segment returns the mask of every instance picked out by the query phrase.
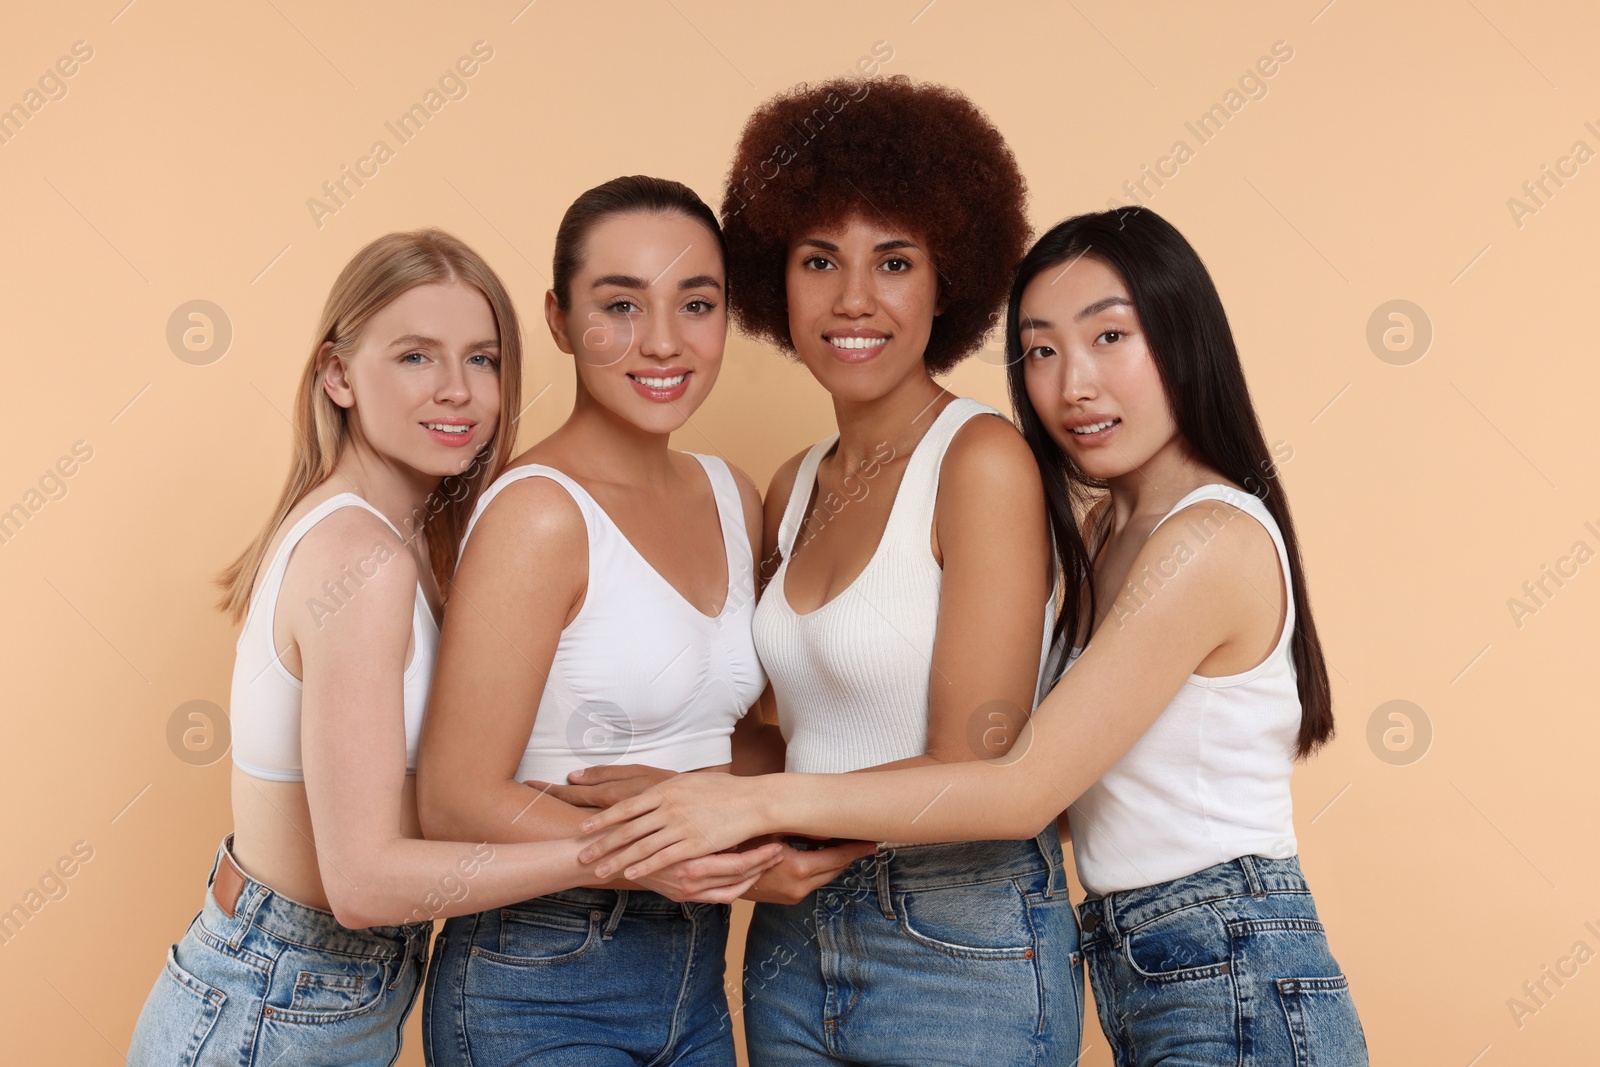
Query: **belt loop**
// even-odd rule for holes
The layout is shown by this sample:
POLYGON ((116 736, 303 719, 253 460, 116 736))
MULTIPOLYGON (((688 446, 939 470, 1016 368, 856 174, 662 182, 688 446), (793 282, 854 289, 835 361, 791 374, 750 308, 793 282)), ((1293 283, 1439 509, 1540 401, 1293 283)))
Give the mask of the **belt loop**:
POLYGON ((236 903, 234 920, 236 925, 228 941, 229 946, 237 949, 253 924, 255 913, 264 902, 269 892, 266 887, 249 879, 247 885, 248 901, 245 893, 241 893, 239 900, 245 906, 241 907, 236 903))
POLYGON ((413 954, 414 938, 410 929, 403 925, 395 928, 401 931, 404 942, 404 949, 393 981, 387 988, 391 991, 395 990, 404 978, 413 954))
POLYGON ((875 876, 878 899, 881 912, 886 919, 896 919, 889 875, 889 858, 892 852, 874 854, 875 876))
POLYGON ((615 904, 602 932, 602 940, 611 940, 616 929, 622 920, 629 896, 629 890, 617 890, 615 904))
POLYGON ((1122 940, 1114 904, 1114 900, 1117 894, 1109 893, 1101 899, 1101 905, 1103 918, 1102 925, 1105 929, 1113 944, 1120 946, 1122 940))
POLYGON ((1253 856, 1245 855, 1238 858, 1237 862, 1243 874, 1252 897, 1257 900, 1265 898, 1267 894, 1253 856))
POLYGON ((1050 848, 1049 837, 1055 823, 1034 837, 1033 841, 1047 867, 1046 897, 1051 900, 1057 893, 1066 890, 1066 880, 1064 868, 1064 858, 1059 847, 1059 838, 1055 839, 1058 847, 1054 849, 1050 848), (1058 868, 1062 871, 1059 880, 1057 874, 1058 868))

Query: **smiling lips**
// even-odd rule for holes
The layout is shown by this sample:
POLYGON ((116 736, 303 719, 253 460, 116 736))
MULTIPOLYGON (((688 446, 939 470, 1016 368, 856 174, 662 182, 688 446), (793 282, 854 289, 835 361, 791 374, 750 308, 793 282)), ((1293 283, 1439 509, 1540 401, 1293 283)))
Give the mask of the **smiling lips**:
POLYGON ((824 339, 839 360, 849 363, 861 363, 872 359, 881 352, 890 338, 885 334, 873 332, 857 332, 853 332, 824 335, 824 339))
POLYGON ((1123 420, 1115 417, 1093 414, 1086 416, 1082 416, 1069 421, 1066 427, 1075 442, 1086 444, 1098 444, 1108 439, 1123 420))
POLYGON ((455 418, 446 418, 421 423, 432 439, 449 447, 460 447, 469 443, 473 437, 476 423, 469 419, 455 418))
POLYGON ((648 400, 659 403, 670 402, 680 399, 686 392, 688 382, 693 372, 686 369, 668 367, 655 374, 649 375, 634 373, 626 373, 636 392, 648 400))

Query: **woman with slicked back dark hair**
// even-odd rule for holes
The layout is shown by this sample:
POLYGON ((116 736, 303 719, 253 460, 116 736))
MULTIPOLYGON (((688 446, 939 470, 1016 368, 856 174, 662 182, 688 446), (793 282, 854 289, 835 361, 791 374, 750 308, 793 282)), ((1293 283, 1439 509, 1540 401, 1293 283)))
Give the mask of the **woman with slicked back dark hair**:
POLYGON ((1222 303, 1198 255, 1173 227, 1149 210, 1129 209, 1070 218, 1047 233, 1021 261, 1007 308, 1009 380, 1020 423, 1042 471, 1064 584, 1054 651, 1062 673, 1007 756, 981 763, 854 774, 844 789, 824 775, 666 782, 582 824, 585 832, 631 820, 580 854, 634 877, 765 831, 929 841, 1027 837, 1068 806, 1076 864, 1088 897, 1077 908, 1097 1011, 1118 1065, 1257 1063, 1366 1064, 1366 1046, 1347 981, 1332 955, 1296 856, 1290 792, 1292 766, 1332 735, 1331 701, 1287 503, 1252 407, 1222 303))

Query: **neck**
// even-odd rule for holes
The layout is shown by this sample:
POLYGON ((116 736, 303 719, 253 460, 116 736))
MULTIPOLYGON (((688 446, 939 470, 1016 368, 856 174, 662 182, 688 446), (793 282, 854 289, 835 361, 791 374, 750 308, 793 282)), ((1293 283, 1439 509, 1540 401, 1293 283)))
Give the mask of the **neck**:
POLYGON ((409 540, 415 540, 429 513, 430 497, 438 491, 443 479, 417 470, 376 452, 358 434, 354 433, 337 461, 330 480, 344 483, 344 487, 376 507, 409 540))
POLYGON ((644 429, 601 404, 588 392, 579 379, 573 409, 567 421, 550 438, 559 442, 562 450, 583 456, 583 464, 592 474, 603 472, 604 480, 644 486, 663 486, 671 478, 670 435, 644 429))
POLYGON ((834 455, 851 470, 870 456, 878 456, 882 445, 887 444, 893 448, 895 457, 907 457, 953 396, 930 378, 919 362, 917 370, 883 396, 861 401, 833 398, 839 437, 834 455))
POLYGON ((1157 521, 1187 494, 1202 485, 1226 480, 1195 458, 1181 437, 1175 436, 1142 465, 1127 473, 1108 480, 1112 503, 1113 529, 1119 531, 1135 520, 1157 521))

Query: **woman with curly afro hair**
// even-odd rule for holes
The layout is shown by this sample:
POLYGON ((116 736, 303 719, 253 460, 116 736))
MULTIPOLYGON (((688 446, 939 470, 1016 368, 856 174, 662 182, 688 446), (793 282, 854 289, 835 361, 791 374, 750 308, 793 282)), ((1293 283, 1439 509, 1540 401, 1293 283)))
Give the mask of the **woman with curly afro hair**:
MULTIPOLYGON (((1033 706, 1053 617, 1051 543, 1040 476, 1027 444, 1007 418, 983 403, 953 395, 935 380, 983 344, 1029 237, 1025 182, 1001 133, 975 105, 953 89, 896 78, 801 85, 759 107, 745 127, 724 193, 731 304, 738 325, 797 358, 832 397, 838 432, 792 457, 775 474, 764 504, 768 583, 753 620, 756 644, 771 684, 780 729, 764 731, 765 766, 747 761, 740 771, 837 772, 951 763, 1004 755, 1033 706)), ((932 1063, 1074 1063, 1078 1055, 1083 979, 1055 825, 1031 840, 882 847, 836 872, 822 872, 797 900, 758 903, 748 937, 744 983, 746 1029, 752 1065, 932 1063)))

